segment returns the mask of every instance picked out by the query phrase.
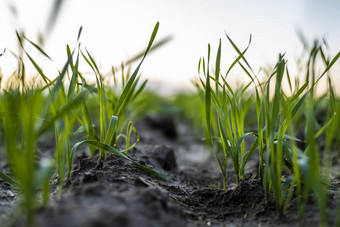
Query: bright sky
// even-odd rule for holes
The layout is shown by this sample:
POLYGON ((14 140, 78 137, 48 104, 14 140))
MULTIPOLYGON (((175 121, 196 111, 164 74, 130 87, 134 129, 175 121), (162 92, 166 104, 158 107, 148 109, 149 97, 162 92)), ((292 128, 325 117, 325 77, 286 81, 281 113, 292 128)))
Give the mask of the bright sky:
MULTIPOLYGON (((162 48, 148 56, 141 69, 144 78, 148 78, 152 81, 162 81, 163 87, 170 86, 184 87, 190 85, 190 79, 197 77, 197 68, 199 57, 207 55, 207 44, 211 43, 213 56, 215 56, 219 38, 222 38, 222 68, 227 69, 236 55, 226 38, 225 31, 241 49, 246 47, 250 34, 252 34, 252 44, 246 56, 252 66, 256 70, 268 64, 274 65, 279 53, 286 52, 286 56, 289 62, 293 62, 302 50, 302 46, 296 34, 296 29, 302 30, 310 42, 315 38, 327 37, 333 56, 340 48, 340 32, 339 28, 340 14, 340 1, 332 0, 323 1, 311 0, 288 0, 284 1, 262 0, 240 0, 236 1, 220 0, 142 0, 66 0, 63 5, 57 22, 45 45, 45 49, 54 61, 53 68, 60 68, 66 62, 66 43, 75 46, 79 27, 83 25, 83 31, 81 39, 82 46, 87 48, 99 63, 103 73, 108 72, 112 65, 116 66, 136 53, 146 48, 149 39, 155 23, 159 20, 160 24, 158 39, 170 35, 174 37, 172 41, 162 48)), ((43 32, 53 1, 39 0, 1 0, 0 5, 0 53, 4 48, 17 52, 17 47, 14 29, 24 29, 26 36, 36 42, 38 32, 43 32), (18 17, 14 17, 9 8, 10 4, 16 6, 18 17)), ((15 66, 15 60, 7 50, 5 55, 0 58, 0 66, 3 73, 9 75, 15 66)))

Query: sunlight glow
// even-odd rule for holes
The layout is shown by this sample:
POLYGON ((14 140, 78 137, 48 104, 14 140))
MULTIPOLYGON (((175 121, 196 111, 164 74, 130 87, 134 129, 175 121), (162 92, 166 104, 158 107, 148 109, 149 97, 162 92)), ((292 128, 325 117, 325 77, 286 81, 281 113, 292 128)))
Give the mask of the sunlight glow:
MULTIPOLYGON (((143 75, 155 82, 180 88, 190 86, 190 79, 197 77, 197 66, 199 57, 206 56, 208 42, 212 45, 212 54, 216 50, 219 38, 222 38, 222 69, 226 69, 237 55, 226 39, 225 32, 242 48, 246 47, 250 34, 252 34, 252 43, 246 56, 251 64, 256 70, 269 64, 273 66, 279 53, 285 53, 291 68, 294 69, 294 62, 303 48, 296 33, 297 29, 303 31, 310 42, 315 38, 326 37, 333 55, 340 49, 340 33, 337 27, 340 7, 337 1, 320 2, 315 0, 311 1, 272 1, 268 0, 256 1, 249 0, 235 1, 214 0, 210 1, 202 0, 174 0, 170 1, 160 0, 145 0, 141 1, 133 0, 117 1, 103 0, 99 1, 89 0, 71 0, 65 1, 55 27, 46 42, 45 49, 55 63, 47 63, 46 69, 53 73, 66 61, 66 43, 74 48, 79 27, 83 25, 83 33, 81 39, 82 46, 90 51, 99 63, 103 73, 110 71, 112 65, 117 66, 122 62, 145 48, 155 22, 160 21, 160 27, 158 39, 170 35, 175 39, 148 57, 142 68, 143 75)), ((44 33, 46 23, 53 1, 35 0, 10 0, 0 2, 0 13, 3 17, 0 21, 0 52, 6 47, 7 51, 0 59, 0 66, 3 74, 10 75, 16 66, 16 62, 9 51, 17 52, 15 29, 25 31, 26 36, 33 41, 38 41, 38 33, 44 33), (15 6, 17 11, 16 18, 11 11, 10 6, 15 6)))

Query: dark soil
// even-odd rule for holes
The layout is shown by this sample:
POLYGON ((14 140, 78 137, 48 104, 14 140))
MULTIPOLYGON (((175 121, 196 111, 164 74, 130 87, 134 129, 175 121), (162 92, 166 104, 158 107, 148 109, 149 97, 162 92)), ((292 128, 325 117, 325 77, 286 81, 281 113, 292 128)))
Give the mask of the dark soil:
MULTIPOLYGON (((51 202, 48 208, 39 208, 36 213, 36 226, 74 227, 79 226, 85 227, 96 226, 230 226, 318 226, 319 220, 317 207, 312 198, 308 203, 303 221, 299 222, 296 202, 294 197, 288 206, 287 212, 283 215, 277 210, 273 198, 267 202, 265 198, 261 183, 256 176, 258 162, 255 155, 248 165, 245 179, 236 187, 233 170, 228 170, 228 190, 221 189, 221 174, 214 158, 205 148, 200 140, 192 137, 192 129, 184 124, 177 124, 177 129, 172 121, 166 117, 167 125, 173 125, 164 129, 159 122, 163 119, 149 119, 137 125, 137 129, 141 136, 141 142, 128 154, 134 159, 158 171, 173 180, 169 182, 161 180, 144 172, 133 164, 117 156, 108 154, 106 161, 98 163, 97 158, 91 159, 87 154, 87 148, 84 144, 83 151, 78 153, 70 182, 65 185, 62 195, 59 195, 54 182, 54 189, 51 195, 51 202)), ((12 226, 24 226, 24 217, 17 214, 15 222, 9 222, 18 201, 15 191, 6 183, 0 180, 0 227, 8 223, 12 226)), ((331 191, 329 224, 334 226, 336 199, 336 193, 331 191)), ((53 149, 46 140, 46 144, 41 144, 40 149, 53 149)), ((5 163, 0 163, 2 169, 6 169, 5 163)))

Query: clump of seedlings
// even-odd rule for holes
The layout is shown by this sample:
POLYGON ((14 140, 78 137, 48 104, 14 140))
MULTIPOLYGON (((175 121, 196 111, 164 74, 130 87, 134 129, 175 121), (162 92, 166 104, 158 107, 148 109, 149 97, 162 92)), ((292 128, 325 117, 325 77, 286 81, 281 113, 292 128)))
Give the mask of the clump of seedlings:
POLYGON ((226 179, 227 159, 231 158, 237 185, 244 176, 244 171, 247 163, 257 149, 259 157, 258 177, 262 180, 263 186, 267 200, 273 192, 278 209, 284 213, 294 190, 297 194, 300 218, 302 217, 309 193, 312 193, 320 209, 321 225, 326 225, 327 217, 327 192, 330 188, 331 170, 331 141, 337 140, 336 126, 339 121, 339 100, 335 94, 331 78, 328 73, 340 56, 340 51, 333 59, 326 57, 325 48, 325 43, 315 42, 309 53, 305 69, 306 76, 304 82, 297 78, 294 87, 284 56, 280 54, 277 63, 264 81, 259 80, 258 74, 255 74, 245 57, 251 41, 251 36, 248 45, 242 52, 235 44, 228 35, 227 38, 236 51, 238 55, 228 68, 225 76, 221 72, 221 39, 218 48, 216 58, 214 73, 210 73, 210 43, 208 47, 208 59, 201 58, 199 62, 199 72, 203 71, 203 76, 195 84, 199 89, 199 93, 204 93, 204 102, 205 112, 201 117, 205 118, 209 140, 221 170, 223 178, 223 188, 226 188, 226 179), (250 82, 244 86, 234 90, 228 82, 228 75, 235 65, 240 65, 250 82), (257 128, 245 128, 245 121, 251 117, 247 114, 250 109, 256 109, 256 122, 257 128), (327 114, 321 125, 317 120, 315 114, 318 108, 322 108, 321 105, 327 105, 327 114), (328 90, 325 94, 317 96, 316 92, 319 82, 323 78, 327 79, 328 90), (326 142, 324 150, 320 150, 316 142, 321 135, 326 142), (321 62, 324 66, 324 70, 317 75, 317 65, 321 62), (297 130, 303 130, 304 138, 297 138, 297 130), (283 87, 283 79, 288 83, 288 92, 283 87), (298 147, 297 143, 303 143, 304 150, 298 147), (249 140, 247 150, 244 142, 249 140), (284 170, 290 174, 283 174, 284 170))
MULTIPOLYGON (((83 50, 79 41, 82 29, 79 30, 77 47, 72 51, 67 45, 67 61, 57 77, 52 81, 38 64, 25 49, 23 42, 27 42, 37 49, 45 58, 51 59, 39 46, 31 41, 22 34, 17 33, 18 40, 23 52, 38 72, 35 83, 29 84, 25 74, 25 65, 21 57, 16 56, 20 67, 7 82, 7 86, 1 87, 0 100, 0 124, 2 129, 1 138, 4 148, 6 160, 9 165, 9 172, 0 171, 0 178, 9 183, 20 195, 23 212, 27 214, 27 221, 28 225, 34 225, 34 211, 42 204, 47 207, 50 194, 50 184, 53 178, 57 175, 60 193, 65 182, 70 179, 71 173, 76 152, 82 144, 88 144, 92 158, 99 148, 99 162, 105 161, 107 151, 129 161, 148 173, 164 180, 168 180, 165 176, 129 157, 127 152, 135 147, 139 140, 139 136, 131 120, 126 118, 126 110, 143 91, 147 81, 139 85, 140 76, 139 71, 146 56, 150 51, 160 24, 156 23, 147 47, 138 66, 130 76, 129 70, 126 76, 122 65, 122 75, 123 81, 121 91, 110 88, 110 84, 104 84, 104 79, 94 59, 87 49, 83 50), (50 157, 45 157, 37 152, 37 142, 47 133, 53 130, 56 143, 55 153, 50 157), (96 85, 88 84, 79 69, 81 58, 92 68, 96 79, 96 85), (71 141, 72 134, 83 134, 85 139, 78 141, 71 141), (126 148, 121 150, 117 149, 118 141, 125 138, 126 148), (132 145, 131 136, 134 131, 136 140, 132 145), (42 201, 38 198, 41 193, 42 201), (97 127, 95 121, 100 122, 97 127), (126 129, 126 134, 122 131, 126 129)), ((114 84, 118 83, 113 69, 114 84)))

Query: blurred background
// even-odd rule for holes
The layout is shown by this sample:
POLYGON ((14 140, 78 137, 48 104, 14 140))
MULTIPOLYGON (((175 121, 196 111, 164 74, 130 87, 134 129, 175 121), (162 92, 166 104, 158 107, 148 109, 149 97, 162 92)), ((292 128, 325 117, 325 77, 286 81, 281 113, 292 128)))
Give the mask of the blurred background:
MULTIPOLYGON (((340 1, 332 0, 323 1, 311 0, 289 0, 283 1, 261 0, 256 1, 250 0, 231 1, 223 0, 126 0, 122 1, 108 0, 0 0, 0 7, 0 54, 6 49, 5 53, 0 58, 0 68, 5 77, 13 73, 18 63, 9 51, 18 52, 18 46, 15 30, 22 32, 34 42, 42 44, 45 51, 54 61, 39 59, 48 75, 54 75, 66 61, 66 43, 75 48, 79 27, 83 26, 81 41, 82 47, 86 47, 99 64, 102 73, 110 72, 112 66, 118 66, 125 61, 146 48, 149 39, 153 28, 156 22, 160 21, 160 27, 156 41, 171 36, 172 40, 161 48, 149 55, 141 68, 144 77, 150 80, 149 86, 156 88, 161 91, 168 90, 174 91, 179 90, 192 89, 190 80, 198 76, 197 69, 198 61, 201 56, 207 57, 207 43, 212 44, 212 55, 215 56, 220 37, 222 41, 222 70, 226 70, 237 55, 227 40, 225 33, 242 49, 246 48, 251 33, 252 42, 246 56, 254 71, 258 71, 262 67, 274 66, 280 53, 285 53, 292 76, 297 73, 295 62, 300 56, 303 47, 298 34, 303 34, 306 40, 311 44, 315 38, 327 40, 330 50, 330 55, 334 56, 340 49, 340 1)), ((235 85, 243 80, 239 75, 241 71, 234 70, 235 85)), ((339 72, 339 62, 332 71, 339 72)), ((32 68, 26 70, 32 74, 37 73, 32 68)), ((90 69, 80 67, 84 72, 90 69)))

